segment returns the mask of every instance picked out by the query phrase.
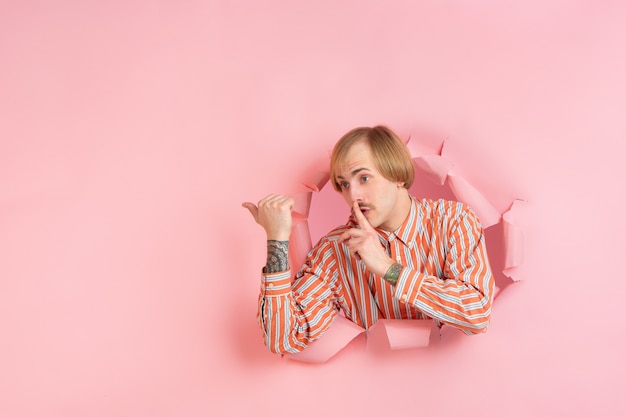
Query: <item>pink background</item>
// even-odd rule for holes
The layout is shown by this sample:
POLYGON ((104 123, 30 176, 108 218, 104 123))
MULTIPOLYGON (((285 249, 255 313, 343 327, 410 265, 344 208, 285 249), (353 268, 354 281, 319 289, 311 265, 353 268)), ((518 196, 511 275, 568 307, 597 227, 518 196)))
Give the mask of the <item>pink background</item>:
POLYGON ((624 211, 624 139, 626 135, 626 5, 619 1, 317 1, 21 1, 0 3, 0 416, 137 416, 420 415, 427 416, 626 415, 624 294, 626 290, 623 267, 626 227, 624 211), (464 153, 458 169, 505 200, 528 199, 531 214, 522 282, 509 286, 495 302, 491 328, 485 335, 452 338, 419 350, 370 355, 357 340, 324 366, 303 364, 269 354, 263 345, 255 319, 260 269, 265 260, 264 234, 240 204, 272 192, 290 193, 342 133, 354 126, 386 123, 404 136, 446 138, 464 153))

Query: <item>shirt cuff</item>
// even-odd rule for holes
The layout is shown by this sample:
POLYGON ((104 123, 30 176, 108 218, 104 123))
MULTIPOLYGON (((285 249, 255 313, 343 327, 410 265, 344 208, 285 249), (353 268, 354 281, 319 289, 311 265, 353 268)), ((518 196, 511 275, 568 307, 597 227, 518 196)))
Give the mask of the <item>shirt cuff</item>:
POLYGON ((265 297, 274 297, 288 295, 291 291, 291 271, 289 270, 276 273, 263 274, 263 279, 261 285, 261 294, 265 297))
POLYGON ((395 288, 395 297, 403 303, 408 303, 414 306, 416 303, 421 286, 426 275, 422 273, 417 273, 406 267, 402 271, 395 288))

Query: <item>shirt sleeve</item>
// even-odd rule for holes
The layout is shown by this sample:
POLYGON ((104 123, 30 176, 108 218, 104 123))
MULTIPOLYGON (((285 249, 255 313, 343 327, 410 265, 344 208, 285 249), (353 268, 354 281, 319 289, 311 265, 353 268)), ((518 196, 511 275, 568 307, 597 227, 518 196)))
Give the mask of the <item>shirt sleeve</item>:
POLYGON ((478 218, 473 211, 466 209, 460 216, 453 218, 450 222, 447 250, 445 254, 441 254, 443 262, 443 277, 433 276, 405 267, 400 275, 395 291, 395 296, 402 302, 409 303, 427 315, 446 324, 459 328, 467 334, 480 333, 486 331, 489 321, 495 284, 488 260, 483 229, 478 218))
POLYGON ((291 282, 291 270, 270 274, 263 274, 259 299, 257 320, 262 330, 266 346, 271 352, 279 354, 300 352, 313 341, 320 337, 330 326, 336 317, 338 309, 335 302, 337 291, 337 273, 332 271, 336 261, 328 243, 322 243, 310 252, 305 263, 296 276, 295 280, 291 282))

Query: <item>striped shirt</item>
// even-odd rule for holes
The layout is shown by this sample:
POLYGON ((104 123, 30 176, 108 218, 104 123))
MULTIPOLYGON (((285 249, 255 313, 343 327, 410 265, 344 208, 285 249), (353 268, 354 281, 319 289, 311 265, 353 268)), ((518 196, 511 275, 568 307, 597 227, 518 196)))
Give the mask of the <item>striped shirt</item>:
POLYGON ((274 273, 263 274, 259 302, 258 318, 268 349, 275 353, 294 353, 302 350, 327 330, 340 310, 349 319, 366 329, 381 319, 434 319, 437 325, 445 324, 458 328, 468 334, 484 332, 488 326, 494 292, 494 279, 489 266, 482 226, 474 212, 464 203, 442 200, 417 199, 412 197, 410 212, 404 223, 393 233, 377 229, 380 241, 388 255, 404 266, 395 287, 368 270, 362 260, 350 255, 349 249, 337 240, 346 230, 359 226, 352 214, 346 225, 336 228, 322 238, 308 254, 305 262, 292 282, 290 270, 274 273))

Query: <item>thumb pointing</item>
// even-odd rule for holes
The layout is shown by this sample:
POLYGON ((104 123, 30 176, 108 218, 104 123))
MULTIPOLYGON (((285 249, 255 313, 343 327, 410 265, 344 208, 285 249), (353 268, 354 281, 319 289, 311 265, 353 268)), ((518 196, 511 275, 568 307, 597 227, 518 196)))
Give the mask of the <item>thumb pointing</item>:
POLYGON ((248 202, 244 202, 242 205, 242 207, 243 207, 249 210, 249 211, 255 220, 256 222, 258 215, 258 210, 257 206, 252 203, 248 202))

